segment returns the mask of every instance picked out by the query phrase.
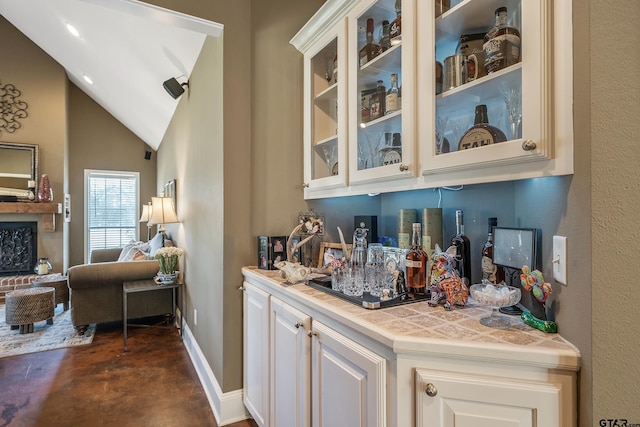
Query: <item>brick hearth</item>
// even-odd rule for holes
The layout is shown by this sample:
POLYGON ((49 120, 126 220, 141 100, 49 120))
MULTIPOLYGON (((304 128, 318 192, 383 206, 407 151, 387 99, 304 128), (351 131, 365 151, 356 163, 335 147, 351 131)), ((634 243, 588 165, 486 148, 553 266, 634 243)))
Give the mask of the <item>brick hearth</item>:
POLYGON ((0 304, 5 304, 5 295, 6 293, 14 290, 27 288, 31 287, 31 283, 37 279, 49 276, 52 276, 56 274, 45 275, 41 275, 32 274, 28 275, 8 276, 0 276, 0 304))

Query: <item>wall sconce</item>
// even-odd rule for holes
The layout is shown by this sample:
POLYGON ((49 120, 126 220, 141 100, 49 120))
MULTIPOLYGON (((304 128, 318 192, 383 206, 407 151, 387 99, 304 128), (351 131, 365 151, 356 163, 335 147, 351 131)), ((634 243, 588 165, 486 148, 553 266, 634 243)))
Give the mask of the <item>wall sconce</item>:
POLYGON ((180 222, 175 212, 173 205, 172 198, 168 197, 152 197, 150 217, 148 224, 151 225, 160 225, 158 232, 163 234, 163 242, 166 235, 166 231, 163 224, 172 223, 176 223, 180 222))
POLYGON ((148 223, 147 224, 148 231, 147 238, 147 243, 150 239, 150 231, 152 226, 153 225, 149 223, 151 217, 152 205, 150 201, 147 205, 142 205, 142 213, 139 222, 143 223, 144 222, 148 223))
POLYGON ((179 98, 183 94, 185 90, 184 90, 183 86, 189 87, 189 83, 188 81, 184 83, 180 83, 173 77, 163 82, 163 86, 166 91, 175 99, 179 98))

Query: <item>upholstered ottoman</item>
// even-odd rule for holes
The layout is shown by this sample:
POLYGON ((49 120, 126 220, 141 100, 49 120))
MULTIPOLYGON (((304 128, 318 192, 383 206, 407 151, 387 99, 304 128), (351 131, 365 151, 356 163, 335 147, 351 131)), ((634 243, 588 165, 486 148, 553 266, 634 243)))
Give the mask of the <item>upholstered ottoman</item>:
POLYGON ((26 289, 16 290, 6 294, 5 311, 5 322, 11 326, 11 329, 19 329, 19 334, 30 333, 34 330, 33 323, 39 321, 46 320, 48 324, 53 324, 55 288, 51 287, 40 287, 26 289))
POLYGON ((52 275, 36 279, 32 283, 32 287, 51 287, 55 288, 55 300, 54 307, 61 303, 63 303, 64 312, 69 309, 69 290, 67 276, 57 275, 52 275))

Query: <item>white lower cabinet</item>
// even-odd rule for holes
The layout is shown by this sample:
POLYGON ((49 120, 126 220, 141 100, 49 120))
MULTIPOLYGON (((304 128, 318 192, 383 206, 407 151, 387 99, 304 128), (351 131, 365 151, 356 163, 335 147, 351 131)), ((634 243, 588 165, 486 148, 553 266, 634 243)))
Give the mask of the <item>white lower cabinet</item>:
POLYGON ((259 426, 286 427, 387 426, 386 359, 285 302, 245 282, 244 287, 244 404, 259 426))
POLYGON ((562 427, 568 425, 563 423, 560 405, 562 401, 562 386, 543 382, 506 379, 488 376, 423 369, 416 369, 415 377, 416 415, 416 427, 423 427, 555 427, 562 427))

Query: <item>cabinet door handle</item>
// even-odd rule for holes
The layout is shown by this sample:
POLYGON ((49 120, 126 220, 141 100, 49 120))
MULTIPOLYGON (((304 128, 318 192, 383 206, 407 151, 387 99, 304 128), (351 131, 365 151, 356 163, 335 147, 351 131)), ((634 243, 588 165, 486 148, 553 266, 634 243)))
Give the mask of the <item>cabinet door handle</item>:
POLYGON ((300 322, 296 323, 294 326, 297 328, 299 328, 303 326, 304 325, 300 322))
POLYGON ((240 286, 238 289, 238 290, 243 291, 245 290, 244 286, 240 286))
POLYGON ((309 330, 307 333, 308 336, 311 337, 318 335, 316 334, 318 333, 312 330, 309 330))
POLYGON ((409 166, 404 164, 400 164, 399 166, 399 170, 402 172, 407 171, 409 168, 409 166))
POLYGON ((537 146, 535 142, 531 140, 525 140, 522 144, 522 149, 525 151, 530 151, 535 150, 537 146))
POLYGON ((305 188, 309 188, 309 184, 307 183, 303 183, 302 187, 305 188))
POLYGON ((431 383, 429 383, 426 385, 425 392, 428 396, 433 397, 437 395, 437 390, 436 386, 431 383))

